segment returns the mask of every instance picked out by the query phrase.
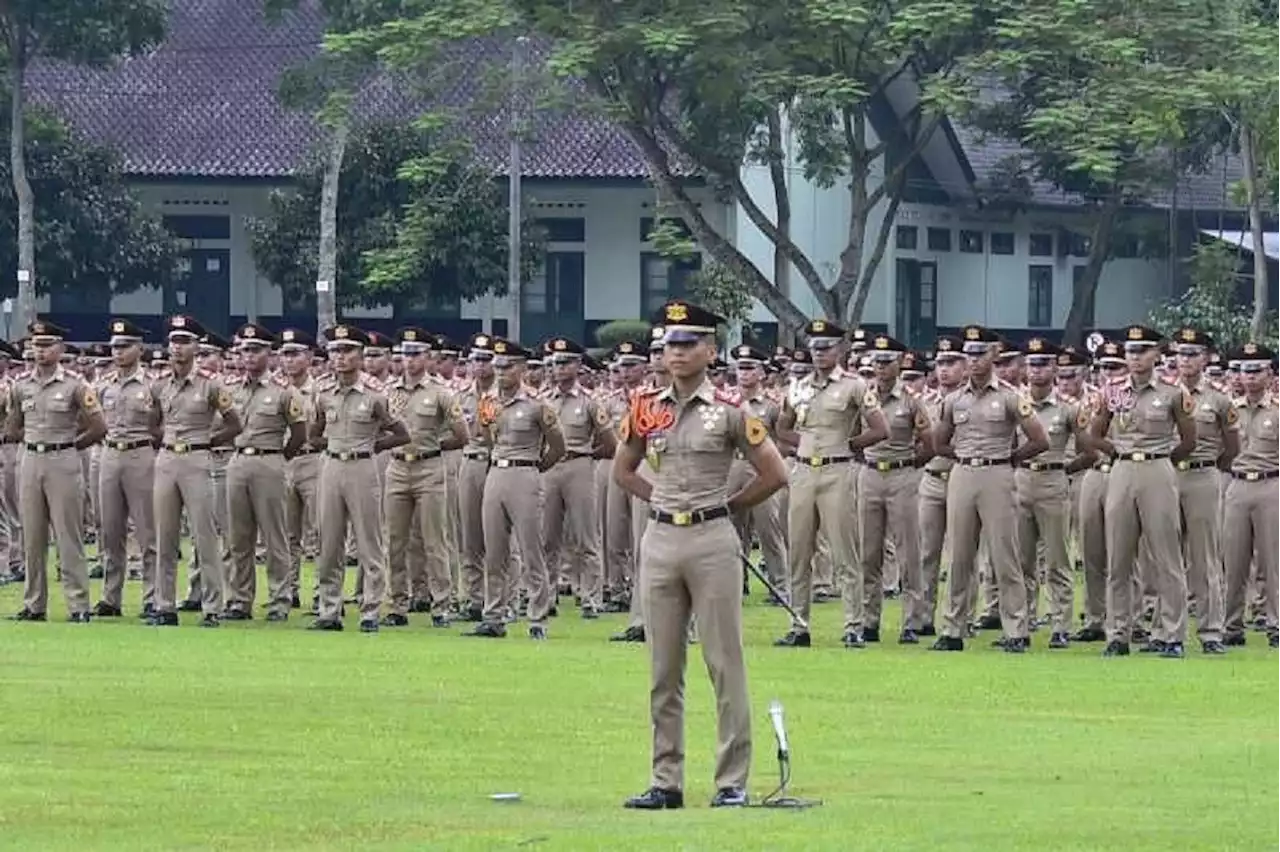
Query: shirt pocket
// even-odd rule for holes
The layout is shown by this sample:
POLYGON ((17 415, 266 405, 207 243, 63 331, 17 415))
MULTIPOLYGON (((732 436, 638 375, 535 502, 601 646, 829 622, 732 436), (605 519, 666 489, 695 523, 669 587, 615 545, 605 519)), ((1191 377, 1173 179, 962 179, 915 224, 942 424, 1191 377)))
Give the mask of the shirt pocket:
POLYGON ((64 414, 70 412, 73 407, 73 400, 70 394, 59 394, 61 395, 51 397, 47 400, 45 406, 46 410, 52 413, 64 414))
POLYGON ((432 432, 438 427, 439 419, 438 412, 439 406, 437 400, 431 396, 415 402, 412 408, 412 416, 415 427, 422 432, 432 432))
POLYGON ((1170 421, 1172 416, 1169 405, 1163 402, 1157 403, 1154 401, 1143 407, 1141 416, 1146 421, 1153 424, 1166 424, 1170 421))

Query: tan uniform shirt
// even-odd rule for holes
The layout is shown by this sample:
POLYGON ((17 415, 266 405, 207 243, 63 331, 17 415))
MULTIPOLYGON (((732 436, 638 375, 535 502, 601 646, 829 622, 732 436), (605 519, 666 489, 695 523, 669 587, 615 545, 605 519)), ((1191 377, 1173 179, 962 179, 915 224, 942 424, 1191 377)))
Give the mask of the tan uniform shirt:
POLYGON ((953 425, 952 445, 957 459, 977 458, 991 460, 1008 459, 1012 452, 1013 441, 1019 421, 1033 412, 1031 402, 1024 394, 992 376, 986 385, 977 388, 970 379, 944 401, 940 419, 953 425))
POLYGON ((1028 395, 1034 413, 1046 432, 1049 444, 1048 448, 1036 457, 1033 464, 1052 463, 1066 463, 1073 454, 1073 441, 1072 423, 1079 423, 1080 411, 1079 404, 1067 397, 1060 395, 1055 391, 1051 391, 1043 400, 1037 400, 1028 395))
POLYGON ((22 419, 23 439, 27 444, 66 444, 74 442, 81 413, 88 415, 101 413, 100 403, 94 389, 79 376, 59 367, 47 378, 41 379, 34 370, 21 374, 14 382, 10 390, 9 411, 22 419))
POLYGON ((442 435, 452 432, 453 427, 464 420, 463 410, 451 391, 443 382, 432 377, 424 377, 415 383, 401 375, 393 384, 390 391, 391 414, 405 423, 409 436, 409 442, 398 450, 405 453, 420 455, 440 454, 442 435))
POLYGON ((561 432, 554 409, 544 401, 533 397, 523 388, 509 398, 500 400, 495 394, 490 397, 491 402, 496 404, 496 418, 489 426, 493 442, 492 457, 495 463, 506 460, 515 461, 540 461, 547 434, 561 432))
POLYGON ((155 409, 155 403, 150 390, 150 383, 144 371, 136 367, 133 372, 127 375, 114 371, 107 373, 99 380, 98 389, 108 430, 106 440, 108 445, 119 443, 125 444, 151 439, 150 425, 155 409))
POLYGON ((550 390, 545 397, 546 402, 556 414, 564 437, 566 456, 591 455, 599 442, 601 432, 612 428, 610 413, 601 402, 591 397, 581 386, 576 385, 567 392, 557 387, 550 390))
MULTIPOLYGON (((920 400, 931 422, 937 422, 941 417, 946 394, 937 389, 930 389, 920 396, 920 400)), ((925 464, 925 470, 940 473, 945 473, 951 470, 955 464, 954 460, 948 457, 935 455, 925 464)))
POLYGON ((214 429, 215 415, 230 410, 233 405, 232 397, 217 374, 201 369, 194 369, 181 379, 168 371, 151 385, 152 396, 163 417, 163 442, 167 445, 209 445, 214 429))
POLYGON ((861 379, 836 368, 825 381, 815 373, 806 376, 797 383, 787 404, 796 414, 795 425, 800 437, 798 455, 802 458, 840 458, 853 456, 848 442, 857 433, 863 413, 877 410, 880 406, 875 392, 861 379))
POLYGON ((231 387, 232 398, 243 427, 235 442, 236 448, 252 448, 256 450, 281 450, 291 426, 306 422, 306 413, 301 396, 286 378, 265 374, 255 380, 246 376, 237 380, 231 387))
POLYGON ((480 399, 489 392, 482 391, 474 381, 463 384, 463 388, 456 396, 469 432, 469 440, 463 449, 465 455, 488 457, 492 446, 492 433, 487 424, 481 424, 479 419, 480 399))
POLYGON ((1123 454, 1142 452, 1168 455, 1179 441, 1174 415, 1174 408, 1181 405, 1188 414, 1192 411, 1193 401, 1181 388, 1153 379, 1141 387, 1136 387, 1132 376, 1108 391, 1121 401, 1121 410, 1113 412, 1110 439, 1117 452, 1123 454))
POLYGON ((333 382, 322 385, 317 394, 315 421, 323 421, 329 453, 373 453, 376 440, 395 421, 391 413, 383 385, 369 374, 361 373, 353 384, 345 387, 333 382))
POLYGON ((872 462, 882 461, 887 462, 905 461, 913 459, 916 455, 915 436, 930 429, 931 420, 920 397, 908 391, 905 385, 898 381, 887 395, 879 396, 878 400, 888 425, 889 433, 887 438, 867 448, 864 454, 867 461, 872 462))
POLYGON ((1195 407, 1193 417, 1195 421, 1197 435, 1195 447, 1187 461, 1196 462, 1215 462, 1222 454, 1224 433, 1235 431, 1237 427, 1233 401, 1217 390, 1203 378, 1195 387, 1182 387, 1190 396, 1195 407))
POLYGON ((1258 403, 1249 403, 1246 397, 1237 399, 1234 404, 1234 416, 1240 435, 1240 451, 1231 464, 1233 472, 1242 473, 1256 472, 1261 473, 1276 471, 1280 466, 1278 454, 1278 441, 1280 437, 1280 401, 1272 393, 1265 393, 1258 403))

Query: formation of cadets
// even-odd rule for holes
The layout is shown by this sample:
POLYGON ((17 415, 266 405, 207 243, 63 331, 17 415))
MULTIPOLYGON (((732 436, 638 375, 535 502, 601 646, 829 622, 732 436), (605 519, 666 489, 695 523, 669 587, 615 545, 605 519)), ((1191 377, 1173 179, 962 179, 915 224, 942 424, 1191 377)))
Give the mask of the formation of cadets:
MULTIPOLYGON (((20 621, 44 621, 48 606, 47 549, 54 543, 70 621, 121 616, 126 578, 142 581, 143 619, 171 627, 188 611, 205 627, 258 617, 282 623, 311 597, 312 630, 343 630, 345 607, 356 605, 362 632, 404 626, 419 612, 436 628, 468 621, 468 635, 500 639, 522 617, 532 639, 547 638, 550 620, 570 597, 584 619, 624 612, 628 621, 614 641, 655 642, 640 585, 640 541, 654 523, 689 527, 729 515, 743 555, 758 543, 771 599, 792 621, 775 645, 809 648, 812 605, 840 600, 842 646, 855 650, 894 636, 882 619, 886 597, 902 597, 899 644, 931 637, 934 651, 959 651, 982 630, 999 631, 996 646, 1018 654, 1043 627, 1048 649, 1099 641, 1108 656, 1128 655, 1132 644, 1165 657, 1183 657, 1192 615, 1201 650, 1214 655, 1245 642, 1250 626, 1277 644, 1278 423, 1275 353, 1259 343, 1220 353, 1207 333, 1187 327, 1167 339, 1143 325, 1080 350, 1037 337, 1017 345, 976 324, 916 352, 889 336, 813 320, 800 350, 735 347, 709 371, 716 410, 742 411, 746 432, 731 456, 726 482, 661 421, 665 408, 646 404, 670 384, 670 305, 647 341, 623 341, 602 364, 573 339, 551 338, 532 351, 514 341, 478 333, 465 346, 420 328, 403 328, 393 338, 342 323, 315 340, 304 331, 246 324, 227 342, 188 315, 171 316, 160 348, 128 320, 111 320, 106 343, 76 349, 53 323, 37 319, 17 344, 2 343, 4 442, 0 447, 0 572, 25 581, 20 621), (714 495, 745 493, 760 470, 750 453, 765 437, 786 459, 786 486, 754 502, 703 504, 714 495), (611 460, 639 436, 643 457, 628 488, 611 460), (85 538, 98 543, 102 596, 91 602, 85 538), (193 543, 186 589, 177 584, 183 536, 193 543), (300 562, 315 557, 316 587, 301 589, 300 562), (1075 574, 1085 575, 1081 623, 1075 623, 1075 574), (267 600, 257 601, 257 563, 266 564, 267 600), (355 571, 355 599, 343 599, 347 570, 355 571)), ((704 645, 715 625, 697 624, 704 645)))

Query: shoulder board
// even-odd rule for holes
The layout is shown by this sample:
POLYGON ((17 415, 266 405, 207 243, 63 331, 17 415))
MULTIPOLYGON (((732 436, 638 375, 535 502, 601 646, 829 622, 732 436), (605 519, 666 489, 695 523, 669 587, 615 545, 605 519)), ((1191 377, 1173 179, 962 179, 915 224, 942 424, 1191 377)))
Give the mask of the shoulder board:
POLYGON ((332 378, 322 378, 314 380, 313 391, 317 393, 331 390, 337 385, 332 378))
POLYGON ((714 397, 717 401, 736 406, 741 406, 742 402, 742 396, 736 391, 725 389, 717 389, 714 393, 714 397))
POLYGON ((628 394, 628 399, 633 401, 642 397, 657 395, 661 390, 661 388, 647 386, 634 389, 628 394))
POLYGON ((368 373, 361 373, 359 380, 362 388, 378 393, 385 392, 386 386, 383 382, 368 373))
POLYGON ((155 374, 154 380, 162 380, 171 378, 173 375, 172 369, 164 369, 155 374))
POLYGON ((106 383, 117 380, 119 374, 117 370, 111 370, 101 374, 98 378, 98 383, 106 383))
POLYGON ((1240 396, 1242 397, 1236 397, 1232 399, 1232 404, 1237 407, 1247 407, 1247 401, 1246 397, 1240 396))
POLYGON ((997 387, 1006 390, 1018 391, 1020 389, 1013 384, 997 377, 996 379, 997 387))
POLYGON ((292 384, 288 378, 280 374, 273 374, 271 377, 271 382, 278 387, 287 388, 291 386, 292 384))
POLYGON ((220 374, 204 368, 196 368, 195 374, 206 379, 216 380, 220 378, 220 374))

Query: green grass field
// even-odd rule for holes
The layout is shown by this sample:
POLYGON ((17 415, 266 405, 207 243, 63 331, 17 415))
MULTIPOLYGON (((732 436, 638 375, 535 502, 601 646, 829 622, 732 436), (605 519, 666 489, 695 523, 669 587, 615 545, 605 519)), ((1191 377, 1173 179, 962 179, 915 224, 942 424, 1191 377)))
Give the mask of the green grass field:
MULTIPOLYGON (((1277 658, 1259 634, 1224 658, 1100 660, 1098 644, 1049 653, 1042 631, 1031 654, 1013 657, 989 648, 986 633, 961 655, 887 644, 854 653, 838 648, 839 604, 815 607, 816 648, 806 651, 768 647, 786 625, 782 612, 749 600, 746 622, 756 748, 752 793, 771 790, 775 769, 773 738, 765 710, 774 696, 785 704, 795 765, 792 792, 824 802, 810 811, 709 811, 714 721, 710 688, 696 647, 689 671, 687 810, 652 814, 623 811, 621 800, 647 786, 649 753, 646 650, 605 641, 623 617, 584 622, 574 614, 554 619, 548 643, 532 643, 519 630, 502 642, 459 638, 460 627, 432 631, 418 615, 410 628, 367 636, 350 629, 342 634, 305 633, 306 617, 273 626, 258 620, 201 631, 189 615, 180 630, 147 628, 134 618, 139 584, 129 583, 131 609, 124 620, 77 626, 62 622, 60 593, 49 624, 0 624, 0 849, 271 849, 902 850, 1256 850, 1277 848, 1277 658), (490 802, 498 791, 523 794, 519 803, 490 802)), ((0 611, 20 609, 19 587, 0 588, 0 611)), ((885 623, 896 631, 896 606, 885 623)))

